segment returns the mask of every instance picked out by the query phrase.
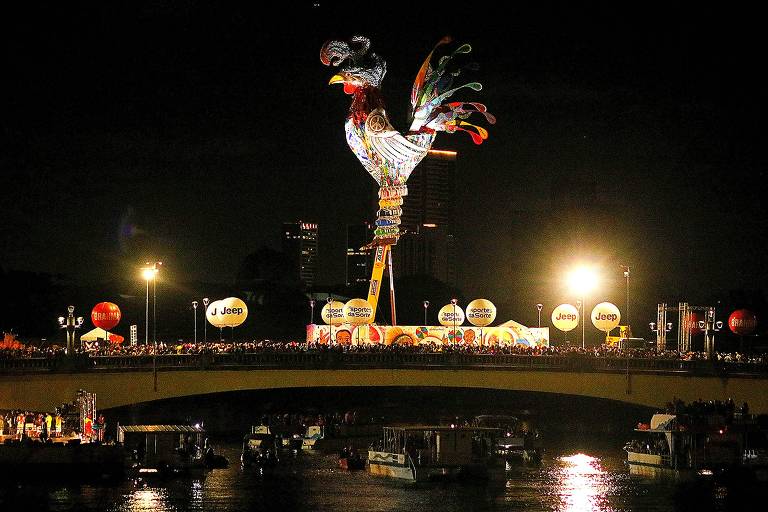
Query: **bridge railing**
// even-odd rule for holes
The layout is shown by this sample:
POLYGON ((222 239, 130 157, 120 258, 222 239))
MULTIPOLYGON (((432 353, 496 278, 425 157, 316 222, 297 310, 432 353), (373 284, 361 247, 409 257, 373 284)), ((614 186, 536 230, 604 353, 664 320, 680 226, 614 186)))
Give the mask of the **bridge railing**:
POLYGON ((101 356, 89 357, 83 354, 72 357, 12 359, 0 359, 0 373, 37 372, 121 371, 158 369, 163 370, 275 368, 298 369, 321 368, 353 369, 362 368, 454 368, 527 369, 546 371, 600 372, 650 372, 699 374, 704 373, 768 375, 768 365, 755 363, 715 362, 700 360, 685 360, 654 358, 608 358, 579 355, 543 355, 434 353, 394 352, 359 352, 306 351, 302 352, 281 352, 173 354, 130 356, 101 356))

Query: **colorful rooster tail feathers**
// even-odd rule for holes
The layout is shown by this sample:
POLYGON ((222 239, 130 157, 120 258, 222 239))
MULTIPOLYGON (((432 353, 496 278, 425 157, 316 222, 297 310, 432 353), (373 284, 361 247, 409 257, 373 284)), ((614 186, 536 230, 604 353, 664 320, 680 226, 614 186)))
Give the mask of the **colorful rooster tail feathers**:
POLYGON ((450 54, 440 58, 436 68, 431 67, 433 56, 440 46, 450 43, 451 39, 446 37, 439 42, 425 60, 416 76, 411 95, 412 112, 411 117, 410 134, 444 131, 451 133, 462 131, 469 133, 475 143, 479 144, 488 137, 487 129, 462 121, 474 113, 484 116, 488 123, 495 124, 496 118, 488 112, 486 106, 480 103, 462 101, 446 103, 445 101, 459 91, 469 89, 475 91, 483 90, 480 82, 470 82, 453 88, 454 79, 464 70, 474 71, 478 68, 475 62, 459 66, 454 64, 454 56, 471 53, 471 47, 468 43, 461 45, 450 54))

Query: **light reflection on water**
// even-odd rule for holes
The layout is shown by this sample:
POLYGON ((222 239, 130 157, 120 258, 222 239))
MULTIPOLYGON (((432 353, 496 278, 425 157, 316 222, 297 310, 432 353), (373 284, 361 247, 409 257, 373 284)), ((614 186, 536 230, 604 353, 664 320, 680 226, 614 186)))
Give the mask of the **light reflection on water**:
POLYGON ((673 496, 674 487, 658 481, 630 478, 618 451, 548 448, 548 455, 540 467, 512 467, 510 471, 501 472, 488 482, 407 484, 369 475, 365 472, 343 472, 337 468, 335 455, 303 455, 284 457, 278 472, 267 474, 239 467, 239 445, 224 446, 223 454, 233 463, 229 468, 211 471, 204 479, 180 479, 148 485, 123 482, 114 486, 43 487, 33 486, 19 489, 11 501, 0 490, 0 502, 33 504, 35 510, 74 510, 120 512, 167 512, 265 510, 293 511, 340 510, 392 511, 397 510, 464 512, 475 510, 585 512, 629 511, 634 510, 668 512, 677 509, 673 496))
POLYGON ((557 460, 561 465, 556 471, 558 481, 557 488, 562 504, 561 510, 572 512, 579 512, 608 511, 613 510, 607 502, 608 495, 611 490, 611 482, 609 476, 601 467, 600 462, 597 458, 581 453, 573 455, 560 457, 557 460))

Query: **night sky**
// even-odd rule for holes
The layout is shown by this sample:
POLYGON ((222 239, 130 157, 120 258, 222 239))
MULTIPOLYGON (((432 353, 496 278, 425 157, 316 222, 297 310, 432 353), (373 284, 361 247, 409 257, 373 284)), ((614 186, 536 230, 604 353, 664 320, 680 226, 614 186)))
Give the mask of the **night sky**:
POLYGON ((486 296, 502 306, 502 315, 530 323, 535 319, 534 303, 569 300, 560 277, 578 259, 599 264, 605 274, 601 297, 622 304, 624 291, 619 264, 629 264, 643 324, 652 319, 656 301, 715 301, 735 290, 763 290, 768 283, 764 253, 766 242, 764 107, 765 86, 760 77, 765 58, 757 13, 725 6, 597 3, 584 6, 531 3, 505 12, 440 2, 389 3, 377 10, 368 2, 286 2, 263 11, 263 4, 180 1, 77 4, 59 3, 5 7, 2 19, 4 95, 0 118, 3 206, 0 243, 1 269, 61 273, 73 281, 96 282, 131 273, 146 260, 163 260, 170 280, 231 281, 244 257, 264 245, 280 249, 280 222, 301 219, 320 224, 320 284, 344 281, 345 224, 371 218, 371 180, 345 144, 343 124, 351 98, 326 83, 334 71, 318 61, 322 42, 361 33, 372 39, 372 49, 388 61, 383 90, 392 123, 403 130, 411 84, 422 60, 444 34, 471 45, 480 69, 466 78, 483 82, 484 90, 461 98, 484 102, 498 118, 488 141, 478 148, 463 134, 439 134, 434 148, 459 150, 459 284, 467 297, 486 296), (564 207, 562 192, 585 185, 595 193, 564 207))

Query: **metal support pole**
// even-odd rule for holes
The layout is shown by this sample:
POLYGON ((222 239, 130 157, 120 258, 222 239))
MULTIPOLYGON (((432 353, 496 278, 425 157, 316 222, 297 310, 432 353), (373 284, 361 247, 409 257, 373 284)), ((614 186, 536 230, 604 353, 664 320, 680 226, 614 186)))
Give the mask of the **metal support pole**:
POLYGON ((389 272, 390 292, 391 309, 392 325, 393 326, 397 325, 396 315, 395 292, 393 274, 392 251, 388 251, 388 268, 389 272))

